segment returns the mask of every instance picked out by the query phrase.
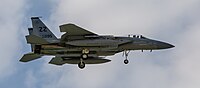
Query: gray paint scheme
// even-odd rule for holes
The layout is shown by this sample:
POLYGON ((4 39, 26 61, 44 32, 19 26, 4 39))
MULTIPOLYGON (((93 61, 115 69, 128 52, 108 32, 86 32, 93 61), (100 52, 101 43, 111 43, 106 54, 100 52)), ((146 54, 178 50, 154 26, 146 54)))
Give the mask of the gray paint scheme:
POLYGON ((141 35, 134 35, 127 37, 110 36, 98 35, 94 33, 77 26, 74 24, 65 24, 60 26, 60 30, 61 32, 65 32, 66 33, 62 35, 60 39, 56 38, 56 37, 46 26, 38 17, 31 17, 33 28, 29 28, 29 35, 26 36, 27 42, 27 43, 31 44, 32 49, 32 53, 25 54, 20 60, 22 62, 26 62, 34 60, 40 58, 44 55, 47 55, 56 56, 48 63, 58 65, 62 65, 66 63, 69 64, 78 64, 79 68, 84 68, 86 63, 87 64, 99 64, 104 63, 112 61, 104 58, 106 56, 116 55, 114 54, 118 53, 123 52, 126 58, 123 63, 127 64, 128 62, 127 58, 130 50, 148 50, 152 51, 153 50, 166 49, 174 47, 174 46, 168 43, 150 39, 145 37, 141 35))

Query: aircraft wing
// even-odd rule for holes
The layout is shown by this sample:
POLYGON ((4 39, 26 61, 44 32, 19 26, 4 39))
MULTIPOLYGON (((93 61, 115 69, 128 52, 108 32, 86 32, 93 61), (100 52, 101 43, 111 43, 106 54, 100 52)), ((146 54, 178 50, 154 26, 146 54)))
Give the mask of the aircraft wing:
POLYGON ((92 35, 98 35, 94 33, 80 27, 74 24, 65 24, 60 26, 58 27, 60 27, 60 31, 63 32, 67 32, 65 33, 69 36, 79 36, 92 35))

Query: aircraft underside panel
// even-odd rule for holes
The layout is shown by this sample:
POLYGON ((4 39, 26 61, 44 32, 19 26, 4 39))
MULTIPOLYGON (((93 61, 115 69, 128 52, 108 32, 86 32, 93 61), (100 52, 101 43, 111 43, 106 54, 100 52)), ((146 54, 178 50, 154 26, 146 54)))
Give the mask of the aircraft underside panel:
POLYGON ((55 50, 70 51, 82 51, 84 49, 89 49, 91 51, 112 51, 117 49, 119 47, 117 45, 105 46, 67 46, 63 47, 55 45, 42 45, 42 49, 45 50, 55 50))
POLYGON ((41 48, 40 53, 44 55, 57 55, 61 56, 74 57, 80 57, 82 54, 82 50, 84 49, 88 49, 89 51, 88 55, 90 56, 88 57, 106 56, 114 55, 117 52, 116 47, 111 47, 107 46, 107 48, 105 47, 61 47, 54 45, 42 45, 41 48))
MULTIPOLYGON (((54 55, 58 56, 71 57, 79 57, 83 54, 82 53, 81 51, 73 51, 59 50, 41 50, 41 54, 46 55, 54 55)), ((90 51, 88 54, 89 57, 93 57, 104 56, 108 56, 116 54, 117 51, 90 51)))

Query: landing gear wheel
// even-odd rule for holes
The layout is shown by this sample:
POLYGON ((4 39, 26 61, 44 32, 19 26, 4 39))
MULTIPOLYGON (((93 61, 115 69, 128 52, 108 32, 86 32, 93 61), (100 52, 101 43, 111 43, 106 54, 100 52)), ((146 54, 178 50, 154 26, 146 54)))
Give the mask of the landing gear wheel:
POLYGON ((82 69, 85 67, 85 63, 84 62, 80 62, 78 65, 79 68, 82 69))
POLYGON ((125 64, 128 64, 129 62, 126 58, 124 61, 125 64))
POLYGON ((82 50, 82 54, 81 57, 84 61, 85 60, 88 58, 89 51, 90 53, 89 49, 86 49, 86 48, 82 50))
POLYGON ((82 54, 81 56, 85 61, 88 57, 88 54, 82 54))
POLYGON ((83 48, 82 53, 88 54, 89 53, 89 49, 84 49, 83 48))

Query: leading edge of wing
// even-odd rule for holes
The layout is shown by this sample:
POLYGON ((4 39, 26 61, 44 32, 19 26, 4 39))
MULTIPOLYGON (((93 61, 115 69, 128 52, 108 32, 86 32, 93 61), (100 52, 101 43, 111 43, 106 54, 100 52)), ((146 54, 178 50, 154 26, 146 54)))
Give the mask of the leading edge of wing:
POLYGON ((68 23, 70 24, 66 24, 59 26, 60 28, 60 32, 66 32, 68 36, 69 35, 73 35, 71 36, 76 35, 98 35, 94 33, 80 27, 74 24, 68 23))

